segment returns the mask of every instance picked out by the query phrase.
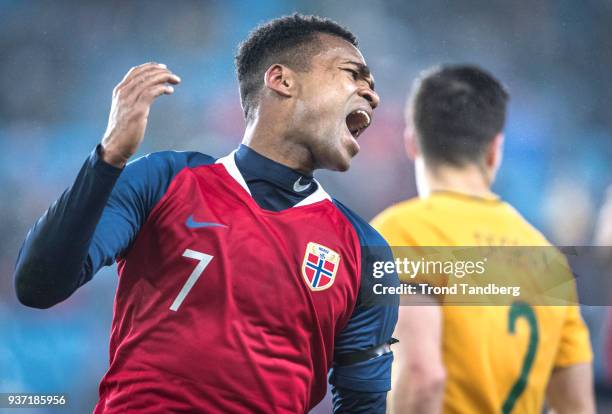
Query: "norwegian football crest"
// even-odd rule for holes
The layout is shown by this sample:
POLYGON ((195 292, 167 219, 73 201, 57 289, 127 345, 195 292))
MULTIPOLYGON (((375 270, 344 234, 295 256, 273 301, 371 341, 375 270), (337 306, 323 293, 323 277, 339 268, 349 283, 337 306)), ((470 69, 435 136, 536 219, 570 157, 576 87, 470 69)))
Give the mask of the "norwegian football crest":
POLYGON ((328 289, 333 284, 340 260, 340 255, 336 252, 322 245, 310 241, 307 246, 302 266, 302 274, 306 283, 311 290, 315 291, 328 289))

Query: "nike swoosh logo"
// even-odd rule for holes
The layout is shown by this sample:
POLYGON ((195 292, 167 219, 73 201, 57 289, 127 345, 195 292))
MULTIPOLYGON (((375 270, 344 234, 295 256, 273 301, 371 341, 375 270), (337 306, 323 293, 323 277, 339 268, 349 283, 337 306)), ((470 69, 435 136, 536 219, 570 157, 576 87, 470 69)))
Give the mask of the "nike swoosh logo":
POLYGON ((301 192, 306 190, 311 186, 311 182, 306 184, 300 184, 301 179, 302 177, 300 176, 296 181, 293 186, 293 190, 296 192, 301 192))
POLYGON ((190 215, 185 223, 188 228, 193 228, 214 227, 228 227, 227 225, 219 223, 211 222, 198 222, 194 220, 193 215, 190 215))

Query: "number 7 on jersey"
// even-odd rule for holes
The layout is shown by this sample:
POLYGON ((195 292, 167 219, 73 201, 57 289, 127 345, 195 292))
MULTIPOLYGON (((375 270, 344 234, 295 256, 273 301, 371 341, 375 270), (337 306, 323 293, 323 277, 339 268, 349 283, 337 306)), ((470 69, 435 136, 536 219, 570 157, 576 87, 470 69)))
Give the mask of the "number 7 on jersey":
POLYGON ((172 304, 169 309, 173 311, 177 311, 187 295, 193 287, 207 266, 213 258, 213 256, 204 253, 189 249, 186 249, 182 256, 192 259, 198 260, 199 262, 194 269, 172 304))

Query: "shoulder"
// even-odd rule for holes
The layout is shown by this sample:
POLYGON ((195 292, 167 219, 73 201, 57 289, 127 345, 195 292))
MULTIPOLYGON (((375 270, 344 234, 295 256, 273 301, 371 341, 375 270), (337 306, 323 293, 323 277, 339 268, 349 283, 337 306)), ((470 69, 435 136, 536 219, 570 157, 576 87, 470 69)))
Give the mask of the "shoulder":
POLYGON ((509 224, 517 234, 521 236, 521 243, 536 246, 552 246, 552 243, 533 225, 515 208, 510 204, 506 202, 503 202, 503 207, 506 211, 506 216, 511 223, 509 224))
POLYGON ((370 224, 338 200, 334 199, 331 200, 352 225, 356 232, 362 246, 387 246, 385 239, 381 236, 379 232, 373 228, 370 224))
POLYGON ((397 203, 387 208, 372 219, 372 225, 377 228, 380 225, 390 224, 391 223, 395 225, 399 224, 404 221, 407 217, 414 218, 421 216, 429 208, 426 201, 417 197, 397 203))
POLYGON ((136 202, 140 200, 145 208, 149 209, 158 202, 165 193, 176 176, 184 169, 213 164, 216 159, 208 155, 191 151, 163 151, 150 153, 130 161, 123 170, 113 190, 112 198, 136 202))
POLYGON ((390 287, 394 287, 399 285, 399 280, 395 272, 391 275, 382 279, 374 278, 372 270, 376 262, 393 262, 393 254, 387 242, 376 229, 358 215, 336 199, 331 199, 337 207, 346 217, 353 226, 359 238, 361 250, 361 280, 359 298, 358 304, 365 306, 380 305, 392 305, 391 307, 387 306, 381 307, 383 313, 389 312, 394 313, 391 333, 397 317, 397 309, 396 307, 399 303, 399 297, 395 295, 376 295, 373 288, 374 284, 379 284, 390 287))
POLYGON ((382 234, 389 243, 395 245, 401 245, 406 244, 410 234, 423 226, 427 227, 426 223, 429 219, 429 215, 425 213, 432 207, 428 206, 426 200, 418 198, 406 200, 391 206, 384 210, 372 219, 371 225, 382 234))
POLYGON ((208 165, 212 164, 217 160, 213 157, 199 152, 191 151, 161 151, 147 154, 130 162, 127 167, 131 167, 134 169, 145 167, 149 169, 171 170, 177 172, 186 167, 191 168, 203 165, 208 165))
POLYGON ((167 182, 172 179, 182 170, 186 168, 194 168, 200 166, 213 164, 217 159, 208 155, 192 151, 162 151, 150 153, 130 161, 126 166, 122 176, 123 181, 142 181, 152 183, 159 181, 167 182))

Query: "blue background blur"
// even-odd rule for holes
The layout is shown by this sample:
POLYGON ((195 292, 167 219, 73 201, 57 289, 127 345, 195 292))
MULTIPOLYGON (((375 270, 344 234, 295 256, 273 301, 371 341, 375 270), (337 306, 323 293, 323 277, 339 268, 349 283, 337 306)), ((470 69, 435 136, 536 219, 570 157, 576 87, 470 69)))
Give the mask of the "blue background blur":
MULTIPOLYGON (((612 126, 609 103, 612 99, 612 1, 543 0, 528 3, 435 0, 345 1, 180 1, 36 2, 0 0, 0 392, 69 392, 72 413, 90 412, 97 399, 97 385, 108 364, 108 340, 116 278, 115 269, 106 269, 64 303, 43 312, 18 305, 12 285, 12 273, 17 252, 27 230, 70 182, 105 130, 112 89, 130 67, 151 60, 165 63, 184 80, 172 97, 163 97, 154 105, 141 154, 165 149, 196 150, 216 156, 224 155, 241 142, 243 123, 232 59, 238 42, 259 22, 296 11, 324 15, 344 23, 359 36, 362 51, 375 76, 382 101, 373 126, 360 139, 362 149, 348 174, 318 173, 327 190, 368 219, 388 205, 416 194, 411 165, 402 152, 403 106, 412 79, 423 69, 440 62, 474 62, 490 70, 508 86, 512 97, 507 127, 504 165, 494 188, 557 244, 591 244, 597 229, 596 221, 611 176, 612 126)), ((604 385, 606 365, 603 355, 605 308, 584 309, 592 329, 597 356, 597 380, 604 385)), ((325 402, 320 412, 330 411, 325 402)))

